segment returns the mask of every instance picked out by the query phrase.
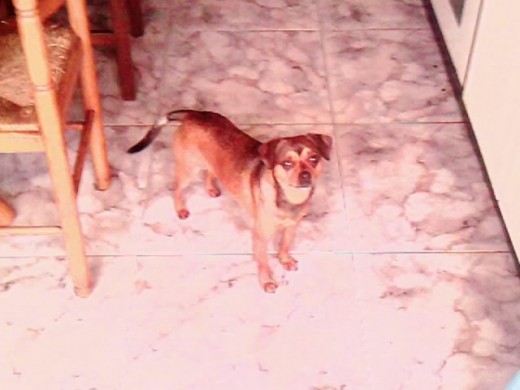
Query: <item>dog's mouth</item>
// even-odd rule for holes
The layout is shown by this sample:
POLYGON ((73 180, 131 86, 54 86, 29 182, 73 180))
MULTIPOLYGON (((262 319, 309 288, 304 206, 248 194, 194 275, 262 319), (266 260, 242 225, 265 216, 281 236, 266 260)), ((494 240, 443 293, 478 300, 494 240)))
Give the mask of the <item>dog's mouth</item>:
POLYGON ((296 185, 290 185, 290 187, 298 189, 307 189, 311 187, 312 187, 312 182, 310 183, 300 183, 296 185))

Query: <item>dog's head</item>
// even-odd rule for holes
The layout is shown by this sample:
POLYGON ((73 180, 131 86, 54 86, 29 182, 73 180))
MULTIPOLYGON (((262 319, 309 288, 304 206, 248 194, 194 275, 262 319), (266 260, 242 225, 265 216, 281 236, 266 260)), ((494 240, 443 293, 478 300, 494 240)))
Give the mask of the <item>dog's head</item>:
POLYGON ((259 155, 266 166, 273 171, 274 178, 284 191, 289 200, 293 203, 301 203, 301 199, 306 198, 313 188, 315 181, 322 171, 322 159, 329 160, 332 143, 332 139, 330 136, 321 134, 308 134, 291 137, 274 139, 259 146, 259 155))

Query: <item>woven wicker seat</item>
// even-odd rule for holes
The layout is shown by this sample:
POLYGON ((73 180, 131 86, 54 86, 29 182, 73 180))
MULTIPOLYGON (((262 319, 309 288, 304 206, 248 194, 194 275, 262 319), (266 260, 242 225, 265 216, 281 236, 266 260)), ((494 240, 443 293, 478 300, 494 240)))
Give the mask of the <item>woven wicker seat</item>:
POLYGON ((0 98, 0 131, 38 131, 39 129, 35 108, 34 106, 29 106, 23 107, 2 98, 0 98))
MULTIPOLYGON (((110 182, 110 170, 107 159, 100 104, 87 15, 85 0, 13 0, 17 19, 3 24, 3 30, 0 36, 0 153, 43 152, 46 156, 55 199, 60 217, 60 226, 16 226, 0 227, 0 235, 19 234, 48 234, 63 233, 72 278, 77 296, 85 296, 90 293, 92 285, 76 203, 76 196, 86 156, 89 150, 92 158, 98 189, 107 189, 110 182), (74 92, 81 85, 85 120, 72 124, 67 123, 67 115, 74 92), (65 129, 81 130, 81 137, 75 164, 70 167, 63 133, 65 129), (45 20, 66 3, 70 28, 63 26, 51 26, 43 27, 45 20)), ((10 209, 4 198, 2 210, 8 213, 10 209)))
MULTIPOLYGON (((0 36, 0 84, 0 97, 21 106, 29 106, 34 105, 34 98, 33 85, 31 81, 27 70, 27 66, 19 34, 6 34, 0 36)), ((58 94, 60 90, 60 83, 63 76, 67 71, 67 63, 73 50, 70 48, 79 40, 69 28, 58 26, 48 26, 44 30, 46 45, 48 49, 49 61, 52 83, 57 86, 58 94)))
MULTIPOLYGON (((19 35, 15 33, 0 35, 0 94, 0 131, 39 131, 39 126, 34 103, 34 87, 30 79, 24 53, 19 35)), ((44 30, 49 56, 49 61, 52 83, 56 86, 58 98, 67 96, 65 89, 70 87, 62 82, 65 74, 70 74, 77 65, 80 56, 76 55, 75 62, 73 54, 79 49, 73 46, 80 44, 79 39, 70 28, 54 26, 48 26, 44 30)), ((66 102, 62 101, 59 105, 64 112, 66 102)))

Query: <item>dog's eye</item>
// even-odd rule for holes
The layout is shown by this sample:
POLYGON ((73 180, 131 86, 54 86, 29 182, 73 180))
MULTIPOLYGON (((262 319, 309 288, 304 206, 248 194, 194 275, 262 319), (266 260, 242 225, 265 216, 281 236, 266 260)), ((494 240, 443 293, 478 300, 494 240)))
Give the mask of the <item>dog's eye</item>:
POLYGON ((317 165, 320 159, 321 158, 317 155, 311 155, 308 160, 310 164, 314 167, 317 165))
POLYGON ((294 165, 294 163, 293 162, 289 160, 286 160, 281 163, 281 164, 284 169, 287 170, 291 169, 294 165))

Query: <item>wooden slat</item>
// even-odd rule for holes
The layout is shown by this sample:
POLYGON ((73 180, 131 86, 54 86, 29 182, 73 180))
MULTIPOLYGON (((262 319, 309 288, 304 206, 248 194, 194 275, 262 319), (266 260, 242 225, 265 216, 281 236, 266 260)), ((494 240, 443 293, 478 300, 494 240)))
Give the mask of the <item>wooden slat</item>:
POLYGON ((116 43, 117 43, 116 38, 116 36, 111 32, 107 31, 107 32, 96 31, 92 33, 92 43, 94 46, 103 47, 115 47, 116 43))
POLYGON ((68 121, 65 126, 66 128, 66 130, 79 131, 83 131, 85 123, 84 121, 68 121))
POLYGON ((58 226, 13 226, 9 227, 0 227, 0 236, 9 235, 49 235, 62 234, 62 229, 58 226))
POLYGON ((130 25, 126 0, 109 0, 112 22, 117 43, 116 57, 118 66, 118 70, 120 89, 123 100, 135 100, 136 94, 135 76, 133 70, 129 35, 130 31, 130 25))
POLYGON ((0 153, 26 153, 43 152, 44 148, 42 141, 40 132, 26 132, 22 133, 18 132, 6 132, 2 131, 0 134, 0 142, 1 148, 0 153))
POLYGON ((78 193, 79 186, 83 170, 84 164, 90 143, 94 114, 92 110, 86 111, 86 119, 82 134, 78 151, 74 168, 73 177, 73 181, 76 194, 78 193))
POLYGON ((83 100, 86 110, 94 110, 94 116, 90 148, 90 152, 94 168, 96 179, 96 185, 99 190, 106 190, 110 186, 111 178, 111 170, 108 160, 106 149, 106 143, 103 124, 101 104, 99 94, 95 64, 89 24, 87 17, 87 9, 85 0, 66 0, 69 18, 72 27, 76 34, 80 37, 83 47, 83 58, 81 70, 81 80, 83 100))
POLYGON ((136 37, 140 37, 144 34, 144 30, 142 9, 141 5, 140 0, 126 0, 126 1, 130 23, 130 29, 132 36, 136 37))

